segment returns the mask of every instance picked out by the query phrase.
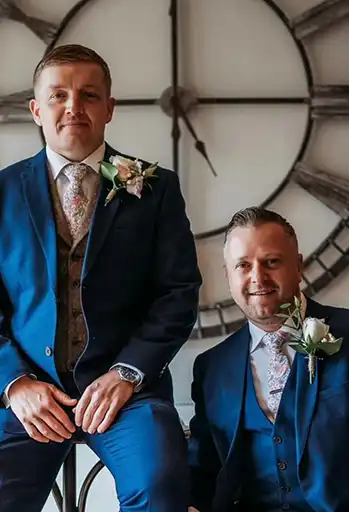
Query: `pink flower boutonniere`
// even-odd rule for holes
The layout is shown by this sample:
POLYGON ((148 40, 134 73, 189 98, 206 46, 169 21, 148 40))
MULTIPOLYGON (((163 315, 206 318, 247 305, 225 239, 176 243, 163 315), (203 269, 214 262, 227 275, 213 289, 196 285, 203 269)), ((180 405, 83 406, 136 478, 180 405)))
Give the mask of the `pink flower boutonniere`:
POLYGON ((114 198, 119 190, 124 189, 130 194, 135 196, 140 199, 142 195, 143 187, 148 186, 151 190, 151 186, 149 182, 150 179, 159 177, 153 174, 158 166, 158 162, 154 163, 144 170, 142 168, 143 163, 138 160, 139 159, 133 160, 116 155, 110 158, 110 162, 101 162, 101 174, 112 183, 112 187, 107 196, 105 202, 105 206, 114 198))

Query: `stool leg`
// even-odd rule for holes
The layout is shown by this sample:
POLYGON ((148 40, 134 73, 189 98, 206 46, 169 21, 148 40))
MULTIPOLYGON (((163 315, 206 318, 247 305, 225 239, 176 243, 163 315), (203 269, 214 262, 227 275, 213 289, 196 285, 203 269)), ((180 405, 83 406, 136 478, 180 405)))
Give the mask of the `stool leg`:
POLYGON ((76 499, 76 446, 77 445, 73 444, 70 451, 63 464, 63 512, 77 512, 76 499))

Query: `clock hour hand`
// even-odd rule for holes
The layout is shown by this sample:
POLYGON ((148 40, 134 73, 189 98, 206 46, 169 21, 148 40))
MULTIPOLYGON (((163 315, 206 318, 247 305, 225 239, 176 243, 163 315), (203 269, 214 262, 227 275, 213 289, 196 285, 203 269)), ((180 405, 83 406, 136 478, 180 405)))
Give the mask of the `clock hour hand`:
POLYGON ((198 151, 204 158, 209 166, 214 176, 217 177, 217 174, 208 156, 206 149, 205 143, 197 137, 197 135, 187 115, 181 106, 180 101, 178 101, 176 106, 178 113, 183 120, 187 128, 191 134, 195 141, 195 147, 198 151))

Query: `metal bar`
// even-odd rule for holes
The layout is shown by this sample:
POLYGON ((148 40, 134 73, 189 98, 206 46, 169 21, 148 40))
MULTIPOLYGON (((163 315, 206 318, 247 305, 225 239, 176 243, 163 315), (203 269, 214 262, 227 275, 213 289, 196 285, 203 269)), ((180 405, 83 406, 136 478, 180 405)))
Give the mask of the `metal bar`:
POLYGON ((52 489, 52 495, 59 511, 60 512, 64 511, 63 510, 63 498, 58 485, 57 482, 54 482, 52 489))
POLYGON ((179 142, 181 134, 179 126, 178 97, 178 0, 171 0, 169 13, 171 18, 171 70, 172 92, 172 105, 173 109, 172 116, 172 142, 173 164, 173 169, 178 175, 179 169, 179 142))
POLYGON ((310 104, 310 97, 297 97, 299 96, 291 97, 254 97, 249 97, 198 97, 198 103, 204 105, 239 105, 243 104, 250 105, 256 104, 269 105, 306 104, 304 105, 310 104))
POLYGON ((87 498, 89 490, 95 478, 104 466, 104 464, 99 460, 93 467, 87 475, 82 485, 81 490, 79 496, 78 503, 77 512, 85 512, 86 508, 87 498))
POLYGON ((63 512, 77 512, 76 501, 76 446, 77 445, 73 444, 63 464, 63 512))

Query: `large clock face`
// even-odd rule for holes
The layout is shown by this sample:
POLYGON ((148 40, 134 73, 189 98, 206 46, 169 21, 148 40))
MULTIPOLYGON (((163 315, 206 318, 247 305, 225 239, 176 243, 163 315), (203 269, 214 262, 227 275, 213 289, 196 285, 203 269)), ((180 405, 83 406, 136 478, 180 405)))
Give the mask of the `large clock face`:
MULTIPOLYGON (((6 101, 0 102, 0 167, 33 153, 43 145, 40 136, 26 112, 27 92, 12 99, 9 94, 30 89, 32 70, 48 45, 76 42, 93 47, 109 62, 113 77, 113 94, 117 99, 114 118, 107 129, 107 141, 119 150, 151 160, 178 171, 192 227, 197 237, 197 246, 204 282, 201 293, 201 311, 197 334, 207 336, 229 332, 240 315, 231 303, 222 266, 222 230, 236 210, 253 204, 267 204, 286 216, 295 225, 307 263, 303 285, 311 295, 321 290, 346 267, 347 225, 331 207, 326 188, 318 186, 315 167, 344 176, 348 160, 346 99, 348 92, 344 86, 334 89, 323 86, 349 83, 349 67, 346 62, 349 33, 344 2, 320 2, 313 0, 165 0, 64 0, 49 3, 45 0, 17 0, 16 5, 34 19, 24 18, 22 24, 6 18, 1 20, 0 43, 0 63, 8 71, 0 80, 1 93, 6 101), (204 142, 211 168, 195 147, 195 137, 204 142)), ((0 7, 0 16, 11 17, 11 10, 0 7)), ((10 5, 2 0, 0 6, 10 5)))

